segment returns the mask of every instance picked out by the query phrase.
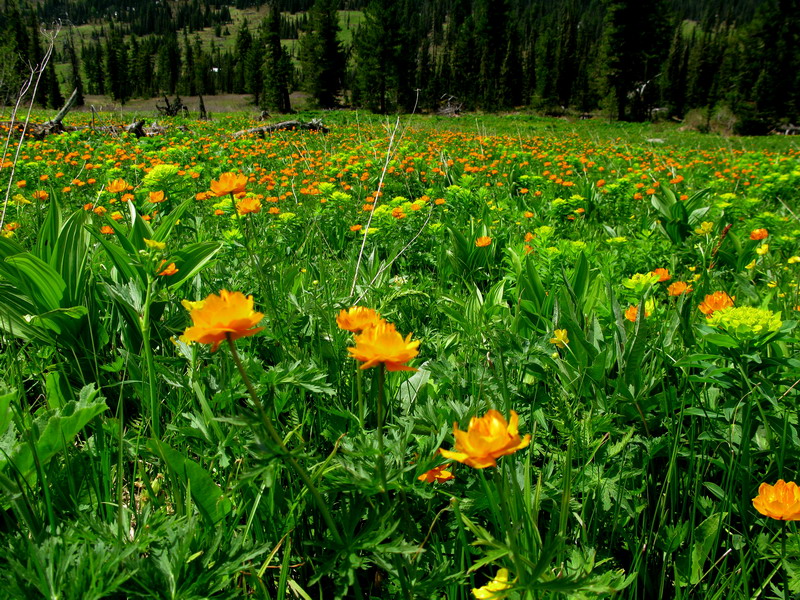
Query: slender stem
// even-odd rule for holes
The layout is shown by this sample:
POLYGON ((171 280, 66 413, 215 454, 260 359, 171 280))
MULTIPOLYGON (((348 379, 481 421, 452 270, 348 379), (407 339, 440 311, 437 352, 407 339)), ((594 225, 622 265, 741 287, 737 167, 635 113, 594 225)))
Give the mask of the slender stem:
POLYGON ((156 384, 155 367, 150 335, 151 326, 150 321, 150 311, 152 299, 153 283, 153 277, 148 275, 147 285, 144 308, 140 323, 143 341, 143 350, 145 357, 147 373, 148 404, 150 409, 151 427, 152 436, 157 439, 160 438, 160 404, 157 397, 156 390, 156 384))
POLYGON ((343 544, 342 538, 324 500, 308 474, 286 447, 267 414, 259 398, 251 381, 244 368, 230 333, 225 333, 234 361, 265 428, 269 436, 280 450, 282 458, 287 462, 303 482, 305 486, 314 499, 321 514, 333 537, 338 546, 343 544))
POLYGON ((786 550, 787 541, 787 521, 781 521, 781 565, 784 575, 783 589, 784 593, 784 600, 789 600, 789 573, 786 564, 787 548, 786 550))
POLYGON ((387 490, 387 484, 385 468, 384 435, 384 418, 385 372, 385 363, 380 363, 378 369, 378 383, 377 406, 377 431, 379 458, 378 463, 379 473, 382 489, 386 494, 387 490))
POLYGON ((356 376, 357 398, 357 412, 360 426, 363 430, 365 422, 365 408, 363 390, 363 371, 356 365, 356 376))

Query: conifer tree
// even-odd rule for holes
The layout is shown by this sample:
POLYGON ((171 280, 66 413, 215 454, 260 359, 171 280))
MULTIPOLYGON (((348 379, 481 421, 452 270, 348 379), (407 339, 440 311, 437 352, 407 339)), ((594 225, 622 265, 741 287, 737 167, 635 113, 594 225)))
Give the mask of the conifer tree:
POLYGON ((338 102, 337 97, 342 88, 345 68, 345 59, 343 50, 338 38, 339 29, 337 10, 339 0, 316 0, 310 11, 309 22, 306 30, 301 36, 299 42, 299 57, 301 65, 304 89, 309 92, 320 107, 329 108, 336 106, 338 102))
POLYGON ((280 14, 276 3, 271 6, 262 28, 264 32, 263 40, 264 48, 263 78, 264 86, 261 108, 280 113, 287 113, 291 111, 289 92, 289 82, 291 70, 291 59, 286 49, 282 46, 280 36, 280 14))

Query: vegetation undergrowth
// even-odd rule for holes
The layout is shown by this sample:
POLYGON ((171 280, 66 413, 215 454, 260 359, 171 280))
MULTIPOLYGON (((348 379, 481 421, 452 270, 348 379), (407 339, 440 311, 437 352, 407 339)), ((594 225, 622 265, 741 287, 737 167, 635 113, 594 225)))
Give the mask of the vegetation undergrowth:
POLYGON ((0 164, 0 188, 13 185, 0 228, 0 485, 2 506, 0 596, 11 598, 548 598, 787 598, 800 592, 797 463, 800 453, 796 319, 798 309, 798 149, 789 139, 731 140, 630 124, 574 123, 523 116, 407 119, 396 136, 393 122, 358 113, 324 113, 331 133, 279 132, 265 138, 229 135, 249 125, 240 115, 139 139, 84 130, 23 141, 17 164, 14 146, 0 164))

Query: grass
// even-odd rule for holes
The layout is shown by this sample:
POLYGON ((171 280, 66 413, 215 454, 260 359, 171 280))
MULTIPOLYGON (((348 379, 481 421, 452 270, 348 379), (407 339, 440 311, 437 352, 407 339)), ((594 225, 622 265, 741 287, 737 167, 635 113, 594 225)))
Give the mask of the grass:
MULTIPOLYGON (((0 597, 19 598, 467 598, 489 584, 507 598, 784 598, 796 593, 799 540, 790 503, 775 503, 769 518, 751 500, 769 491, 760 484, 794 479, 799 453, 796 317, 798 313, 798 150, 792 139, 705 137, 673 126, 548 119, 526 114, 389 118, 345 111, 299 113, 301 121, 322 116, 330 133, 282 132, 263 139, 230 136, 252 124, 246 112, 219 113, 213 122, 176 119, 167 135, 139 139, 81 131, 23 142, 12 180, 9 160, 0 169, 0 183, 11 190, 0 229, 0 409, 2 502, 0 597), (349 327, 341 313, 356 305, 376 310, 392 326, 349 327), (438 449, 461 452, 446 460, 438 449)), ((99 115, 107 123, 122 123, 151 109, 145 104, 99 115)), ((89 123, 90 113, 73 112, 67 124, 89 123)))

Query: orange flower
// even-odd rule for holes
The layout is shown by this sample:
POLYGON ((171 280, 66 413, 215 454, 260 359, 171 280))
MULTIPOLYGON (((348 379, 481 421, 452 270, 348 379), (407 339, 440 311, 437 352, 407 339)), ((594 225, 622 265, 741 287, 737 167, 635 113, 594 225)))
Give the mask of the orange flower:
POLYGON ((261 331, 264 327, 255 327, 264 315, 253 310, 253 299, 251 295, 246 297, 240 292, 229 292, 225 290, 221 290, 219 295, 211 294, 202 301, 202 305, 189 311, 194 325, 185 330, 183 338, 189 341, 194 341, 205 344, 211 344, 211 352, 216 351, 220 343, 228 337, 233 340, 252 335, 261 331))
POLYGON ((754 508, 760 513, 776 520, 791 521, 800 520, 800 488, 793 482, 789 482, 779 479, 774 486, 764 483, 760 485, 757 497, 752 499, 754 508))
POLYGON ((454 425, 455 451, 439 450, 444 457, 455 460, 476 468, 484 468, 496 465, 497 458, 513 453, 528 446, 530 442, 530 433, 521 439, 518 432, 518 414, 511 409, 509 423, 498 410, 491 409, 484 416, 471 418, 467 432, 459 430, 457 421, 454 425))
POLYGON ((754 241, 758 241, 767 238, 769 234, 767 229, 761 228, 752 230, 750 234, 750 239, 754 241))
POLYGON ((223 196, 229 194, 236 194, 244 192, 248 181, 247 176, 230 172, 221 174, 218 180, 212 180, 210 187, 212 193, 216 196, 223 196))
POLYGON ((374 326, 365 328, 362 333, 355 336, 355 347, 347 350, 355 359, 364 362, 359 369, 366 369, 384 363, 388 371, 414 371, 418 370, 404 364, 413 359, 418 353, 419 340, 411 341, 411 333, 404 339, 393 324, 383 321, 377 321, 374 326))
POLYGON ((671 277, 668 269, 664 268, 655 268, 651 273, 659 277, 659 282, 663 282, 668 281, 671 277))
POLYGON ((350 231, 355 232, 357 232, 361 230, 362 229, 362 225, 361 224, 358 224, 350 226, 350 231))
POLYGON ((112 227, 108 225, 105 225, 100 228, 100 233, 109 235, 115 233, 115 231, 112 227))
POLYGON ((134 195, 129 193, 125 193, 120 199, 124 202, 132 202, 134 199, 134 195))
POLYGON ((347 310, 342 310, 336 318, 338 328, 356 333, 361 333, 364 329, 374 326, 382 320, 377 312, 370 308, 359 306, 354 306, 347 310))
POLYGON ((164 201, 165 196, 163 191, 150 191, 149 194, 148 201, 151 203, 159 203, 164 201))
POLYGON ((262 210, 262 205, 260 200, 255 197, 247 197, 236 204, 237 211, 240 216, 252 213, 257 214, 262 210))
POLYGON ((32 195, 33 198, 40 201, 44 201, 48 200, 49 196, 48 192, 47 192, 43 190, 36 190, 32 195))
POLYGON ((678 296, 682 294, 687 294, 693 290, 691 286, 685 282, 681 281, 677 281, 668 286, 667 291, 670 296, 678 296))
POLYGON ((128 189, 128 185, 126 181, 120 178, 112 181, 106 185, 106 190, 111 193, 120 193, 125 191, 128 189))
POLYGON ((170 263, 166 268, 163 268, 167 260, 162 260, 158 268, 159 269, 163 269, 157 274, 160 276, 169 276, 173 275, 179 271, 176 267, 174 262, 170 263))
POLYGON ((725 291, 716 291, 712 294, 706 295, 704 299, 699 306, 699 310, 709 318, 714 312, 714 311, 733 306, 735 297, 731 297, 725 291))
POLYGON ((485 247, 490 245, 492 241, 492 238, 487 236, 481 236, 477 238, 475 243, 476 247, 485 247))
POLYGON ((450 466, 449 464, 436 467, 419 476, 418 480, 427 483, 432 483, 437 482, 439 483, 450 480, 455 478, 451 471, 447 470, 450 466))
MULTIPOLYGON (((631 322, 635 322, 637 318, 638 314, 638 306, 631 305, 627 308, 624 313, 624 317, 631 322)), ((649 317, 651 313, 645 308, 645 318, 649 317)))

